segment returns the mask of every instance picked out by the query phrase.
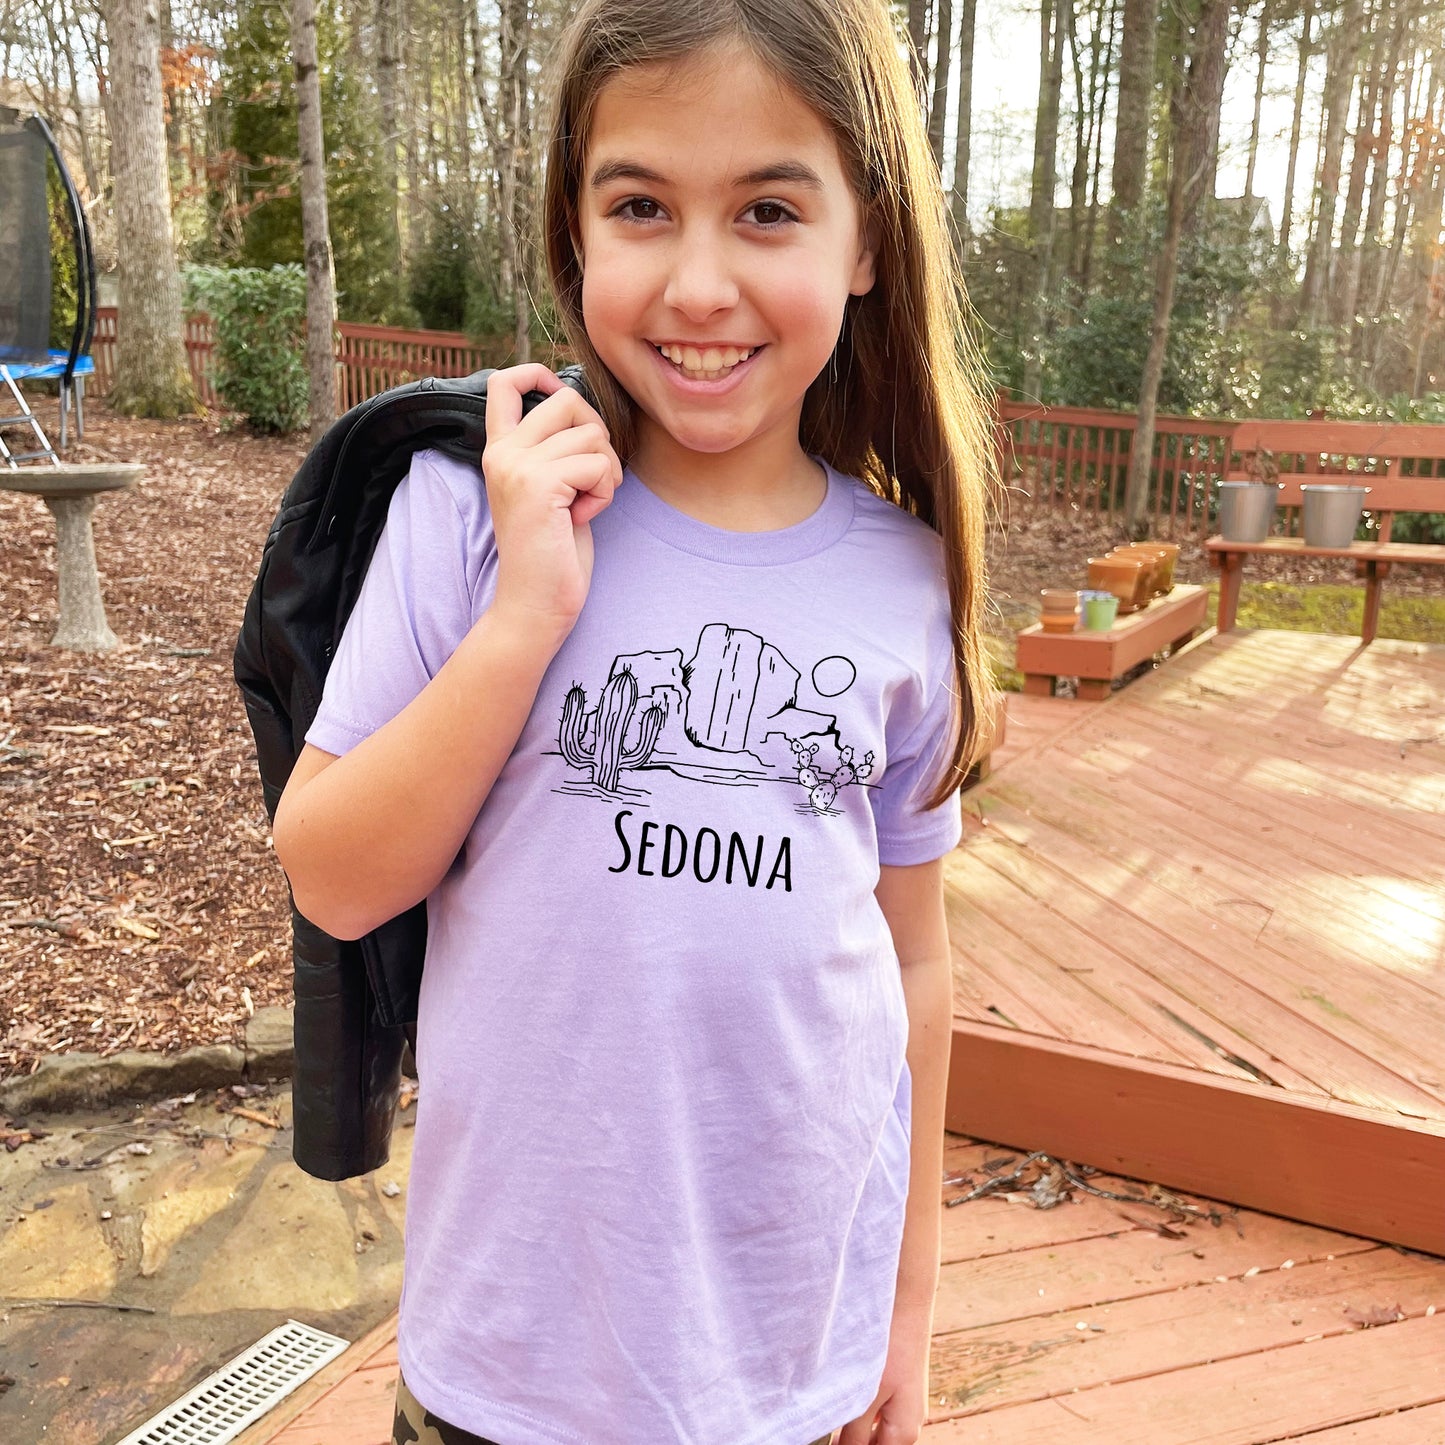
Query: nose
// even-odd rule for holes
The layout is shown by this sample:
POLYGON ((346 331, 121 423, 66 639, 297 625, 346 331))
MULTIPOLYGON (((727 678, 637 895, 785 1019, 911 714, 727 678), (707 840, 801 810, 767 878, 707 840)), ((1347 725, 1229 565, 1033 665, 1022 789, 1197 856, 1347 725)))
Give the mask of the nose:
POLYGON ((666 305, 693 320, 704 320, 716 312, 734 307, 740 297, 727 252, 726 242, 711 234, 695 230, 693 235, 680 236, 672 257, 663 299, 666 305))

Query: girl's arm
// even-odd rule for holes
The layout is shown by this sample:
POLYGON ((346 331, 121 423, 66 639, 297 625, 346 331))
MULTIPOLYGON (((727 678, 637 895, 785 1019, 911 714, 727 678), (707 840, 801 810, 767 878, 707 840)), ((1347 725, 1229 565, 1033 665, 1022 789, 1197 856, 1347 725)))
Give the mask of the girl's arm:
POLYGON ((875 895, 888 923, 900 963, 909 1021, 907 1056, 912 1081, 910 1178, 888 1355, 877 1398, 863 1417, 845 1427, 839 1445, 863 1445, 874 1439, 917 1441, 927 1414, 929 1354, 941 1248, 944 1113, 952 1029, 952 977, 950 947, 943 898, 943 859, 907 866, 882 866, 875 895), (876 1415, 890 1428, 876 1437, 871 1428, 876 1415))
POLYGON ((624 473, 601 417, 584 398, 541 365, 527 364, 495 372, 489 378, 482 468, 499 569, 492 603, 410 701, 341 756, 305 745, 276 809, 272 838, 300 913, 336 938, 357 938, 426 897, 446 873, 526 724, 544 673, 577 619, 590 586, 593 556, 590 520, 608 505, 624 473), (523 396, 532 389, 548 393, 525 417, 523 396))
POLYGON ((299 913, 336 938, 355 939, 426 897, 446 873, 524 727, 545 671, 566 635, 565 630, 530 615, 515 615, 492 606, 478 620, 434 678, 399 714, 340 757, 306 743, 278 804, 273 829, 274 850, 287 875, 299 913))

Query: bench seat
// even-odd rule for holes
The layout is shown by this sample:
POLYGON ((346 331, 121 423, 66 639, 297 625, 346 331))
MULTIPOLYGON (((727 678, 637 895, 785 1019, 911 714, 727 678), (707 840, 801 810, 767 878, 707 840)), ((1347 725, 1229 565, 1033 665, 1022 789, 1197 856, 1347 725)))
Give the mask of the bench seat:
POLYGON ((1306 546, 1303 537, 1272 537, 1260 542, 1235 542, 1214 535, 1205 544, 1212 563, 1220 572, 1220 589, 1216 628, 1222 634, 1235 626, 1244 559, 1249 554, 1300 557, 1325 557, 1355 560, 1357 572, 1367 583, 1361 639, 1366 643, 1373 641, 1377 632, 1383 582, 1394 564, 1445 565, 1445 544, 1353 541, 1347 548, 1322 548, 1306 546))

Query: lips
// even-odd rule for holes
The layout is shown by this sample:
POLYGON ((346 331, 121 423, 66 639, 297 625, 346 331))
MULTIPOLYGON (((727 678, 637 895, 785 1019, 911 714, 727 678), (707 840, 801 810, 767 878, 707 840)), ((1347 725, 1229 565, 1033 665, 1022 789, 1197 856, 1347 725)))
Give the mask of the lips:
POLYGON ((648 343, 648 349, 655 358, 658 366, 673 387, 685 394, 699 396, 719 396, 731 390, 742 381, 756 362, 765 347, 758 347, 744 360, 739 361, 731 367, 714 372, 689 373, 666 356, 653 343, 648 343))

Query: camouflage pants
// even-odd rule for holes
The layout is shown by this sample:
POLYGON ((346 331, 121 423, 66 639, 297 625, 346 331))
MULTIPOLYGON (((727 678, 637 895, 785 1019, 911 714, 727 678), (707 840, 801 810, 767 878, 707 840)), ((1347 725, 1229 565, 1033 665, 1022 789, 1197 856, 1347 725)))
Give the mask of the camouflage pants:
MULTIPOLYGON (((392 1445, 496 1445, 479 1436, 443 1421, 423 1407, 410 1392, 398 1371, 395 1415, 392 1430, 392 1445)), ((830 1445, 834 1435, 828 1434, 813 1445, 830 1445)))

